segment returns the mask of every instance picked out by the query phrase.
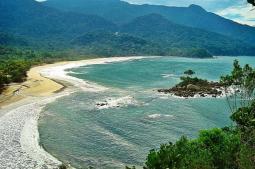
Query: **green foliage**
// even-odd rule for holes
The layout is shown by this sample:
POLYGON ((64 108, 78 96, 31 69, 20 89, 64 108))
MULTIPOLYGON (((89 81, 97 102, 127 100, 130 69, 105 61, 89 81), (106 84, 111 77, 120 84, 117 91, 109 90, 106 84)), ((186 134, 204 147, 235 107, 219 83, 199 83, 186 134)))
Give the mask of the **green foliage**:
POLYGON ((222 76, 220 81, 223 86, 225 86, 225 92, 226 90, 227 95, 227 99, 232 113, 238 110, 239 107, 250 107, 255 97, 255 69, 254 69, 247 64, 242 67, 236 59, 233 64, 233 69, 230 75, 222 76), (228 91, 230 86, 234 89, 233 92, 227 92, 228 91))
MULTIPOLYGON (((144 16, 150 14, 159 14, 163 16, 170 21, 178 24, 201 29, 206 30, 210 32, 216 32, 223 35, 231 37, 234 39, 239 39, 243 41, 243 45, 255 43, 255 34, 254 27, 250 27, 246 25, 242 25, 219 16, 206 11, 201 7, 197 5, 191 5, 188 7, 172 7, 168 6, 146 5, 142 5, 130 4, 124 1, 116 0, 48 0, 44 2, 44 4, 64 11, 71 11, 76 13, 91 14, 101 16, 119 25, 125 24, 130 22, 136 18, 140 16, 144 16)), ((186 33, 183 32, 178 36, 182 37, 186 33)), ((152 26, 157 25, 152 20, 151 24, 152 26)), ((247 1, 254 4, 254 0, 249 0, 247 1)), ((222 49, 224 50, 224 46, 227 44, 223 42, 224 44, 222 49)), ((240 46, 236 45, 237 51, 240 46)), ((242 0, 239 0, 234 2, 237 3, 242 0)), ((210 38, 208 39, 204 38, 207 42, 210 38)), ((206 43, 210 46, 210 42, 206 43)), ((220 44, 221 42, 217 42, 220 44)))
POLYGON ((0 32, 0 45, 8 45, 23 46, 27 46, 28 44, 23 38, 11 35, 6 33, 0 32))
POLYGON ((237 168, 237 161, 240 144, 240 140, 238 135, 233 131, 227 131, 220 129, 213 129, 209 130, 201 131, 199 135, 198 139, 193 140, 189 140, 185 137, 183 137, 174 144, 172 143, 162 145, 158 151, 152 150, 148 155, 145 168, 148 169, 167 169, 165 168, 174 169, 201 169, 199 168, 208 169, 224 169, 230 168, 232 169, 237 168))
POLYGON ((195 49, 192 49, 185 51, 180 55, 183 57, 198 58, 211 58, 214 56, 207 51, 208 50, 203 49, 199 49, 193 48, 195 49))
POLYGON ((22 82, 26 77, 26 72, 31 68, 32 64, 30 61, 26 60, 23 58, 15 58, 15 59, 10 57, 11 54, 10 51, 4 51, 8 53, 6 57, 4 57, 8 59, 2 59, 2 56, 0 59, 0 89, 1 91, 4 86, 5 85, 14 82, 22 82))
MULTIPOLYGON (((251 47, 251 48, 244 43, 240 41, 234 40, 226 36, 223 36, 219 34, 198 29, 187 27, 173 23, 161 15, 157 14, 151 14, 139 17, 135 19, 126 25, 122 26, 122 31, 142 38, 158 44, 166 51, 171 51, 171 49, 182 49, 177 56, 194 57, 199 58, 203 58, 212 57, 212 55, 243 55, 244 53, 247 55, 254 55, 255 48, 251 47), (236 47, 239 46, 239 48, 236 47)), ((169 55, 173 54, 172 51, 169 55)))
POLYGON ((59 167, 59 169, 67 169, 68 168, 67 165, 63 164, 62 163, 59 167))
POLYGON ((245 144, 241 144, 240 156, 239 163, 239 168, 242 169, 254 169, 255 163, 255 159, 254 161, 255 155, 255 148, 247 145, 245 144))
MULTIPOLYGON (((210 58, 213 56, 203 49, 194 48, 190 48, 179 45, 176 47, 169 47, 169 45, 155 39, 156 36, 151 38, 147 38, 147 35, 142 37, 132 33, 108 32, 103 31, 99 32, 93 32, 87 33, 83 35, 72 40, 72 44, 81 48, 84 53, 97 55, 100 56, 116 56, 139 55, 153 55, 170 56, 168 55, 185 57, 202 58, 210 58)), ((153 34, 152 32, 149 34, 153 34)))
POLYGON ((196 73, 192 70, 190 69, 186 71, 183 73, 189 76, 191 76, 195 74, 196 73))
POLYGON ((231 118, 237 125, 239 132, 240 130, 242 146, 242 150, 240 153, 241 156, 240 165, 244 167, 241 168, 250 168, 246 166, 255 166, 255 100, 249 107, 245 107, 239 108, 236 112, 232 114, 231 118))
POLYGON ((198 86, 208 86, 209 84, 210 83, 206 80, 200 79, 196 77, 193 78, 188 76, 187 77, 183 76, 179 79, 181 79, 181 81, 178 85, 178 87, 184 87, 190 84, 198 86))
POLYGON ((138 37, 123 33, 117 33, 119 32, 114 33, 110 32, 91 32, 83 35, 73 40, 72 43, 74 45, 80 46, 80 47, 84 53, 97 55, 98 56, 119 56, 144 55, 164 55, 164 50, 159 47, 160 46, 156 44, 138 37))
POLYGON ((84 59, 89 58, 84 56, 77 53, 51 53, 43 51, 36 51, 25 49, 18 49, 9 47, 1 46, 0 47, 0 93, 7 84, 15 82, 20 82, 24 81, 26 77, 26 73, 33 65, 37 65, 45 63, 52 63, 57 61, 68 60, 80 59, 84 59))
POLYGON ((206 12, 200 6, 192 5, 186 9, 181 8, 177 10, 169 7, 149 6, 136 6, 117 0, 109 0, 105 1, 99 0, 70 0, 53 0, 47 1, 43 5, 33 0, 23 0, 22 3, 18 0, 2 0, 0 7, 1 14, 0 15, 0 32, 0 45, 10 45, 30 47, 35 50, 42 49, 51 51, 74 50, 78 49, 80 53, 98 56, 113 56, 136 55, 166 55, 202 58, 212 57, 212 55, 247 55, 254 56, 255 52, 254 41, 255 29, 232 22, 206 12), (197 19, 201 17, 205 19, 199 19, 199 23, 203 21, 202 25, 193 25, 178 23, 180 17, 184 17, 182 21, 190 22, 191 24, 196 23, 197 19), (122 24, 115 24, 109 21, 117 17, 121 21, 125 21, 125 16, 129 18, 128 21, 122 24), (109 32, 113 33, 120 32, 119 39, 113 36, 109 36, 109 32), (216 20, 207 28, 211 21, 211 17, 216 20), (105 42, 101 40, 108 36, 109 37, 105 42), (108 35, 100 37, 101 32, 108 35), (52 4, 54 8, 46 6, 52 4), (191 17, 194 19, 189 19, 185 17, 191 17), (87 36, 90 40, 86 41, 87 36), (55 8, 61 8, 57 11, 55 8), (213 31, 216 26, 217 30, 213 31), (60 10, 68 10, 65 12, 60 10), (177 14, 169 14, 173 12, 177 14), (241 38, 243 41, 237 40, 241 38), (92 30, 94 35, 91 34, 92 30), (227 30, 227 32, 221 32, 227 30))
POLYGON ((29 70, 31 66, 29 62, 24 60, 10 60, 6 62, 5 62, 3 67, 2 69, 3 73, 6 77, 6 81, 7 83, 16 82, 22 82, 26 76, 27 69, 28 70, 29 70))

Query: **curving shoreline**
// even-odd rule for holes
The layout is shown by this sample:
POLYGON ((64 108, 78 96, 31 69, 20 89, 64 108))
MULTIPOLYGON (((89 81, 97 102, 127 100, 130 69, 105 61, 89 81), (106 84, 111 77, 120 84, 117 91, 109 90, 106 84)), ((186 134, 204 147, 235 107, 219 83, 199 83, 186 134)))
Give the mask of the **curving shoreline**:
POLYGON ((21 90, 17 96, 17 99, 12 99, 8 100, 9 105, 4 105, 0 110, 0 149, 4 151, 0 151, 0 163, 2 168, 44 168, 42 169, 51 168, 57 168, 62 163, 45 151, 39 144, 38 120, 40 116, 40 113, 47 104, 59 98, 70 94, 75 91, 74 88, 78 87, 84 90, 89 91, 98 92, 103 90, 107 90, 107 88, 91 83, 82 80, 74 77, 68 76, 65 70, 68 69, 83 66, 97 64, 106 64, 112 62, 119 62, 145 58, 143 57, 116 57, 114 58, 103 58, 78 61, 64 62, 32 68, 28 73, 28 81, 37 82, 38 78, 40 83, 35 86, 21 90), (55 81, 63 81, 68 83, 72 86, 62 91, 64 86, 55 81), (57 91, 61 92, 56 93, 57 91))

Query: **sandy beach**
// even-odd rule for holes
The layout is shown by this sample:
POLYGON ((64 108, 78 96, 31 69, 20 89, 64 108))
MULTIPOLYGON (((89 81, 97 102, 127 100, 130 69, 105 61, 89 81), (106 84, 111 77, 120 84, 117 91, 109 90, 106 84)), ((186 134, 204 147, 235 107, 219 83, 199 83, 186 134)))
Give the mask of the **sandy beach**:
POLYGON ((82 80, 74 77, 68 76, 66 70, 72 68, 89 65, 98 64, 106 64, 112 62, 117 62, 126 61, 134 59, 141 59, 144 57, 116 57, 114 58, 104 58, 76 61, 65 62, 35 67, 31 69, 28 73, 27 81, 26 81, 21 84, 12 84, 1 94, 0 101, 0 150, 1 148, 0 157, 0 168, 6 169, 7 168, 13 169, 20 168, 24 169, 43 168, 43 169, 50 168, 58 168, 61 162, 46 152, 39 144, 39 136, 37 123, 41 112, 45 105, 61 97, 68 95, 73 92, 75 92, 75 88, 80 88, 83 90, 97 92, 104 90, 107 90, 107 88, 88 82, 82 80))

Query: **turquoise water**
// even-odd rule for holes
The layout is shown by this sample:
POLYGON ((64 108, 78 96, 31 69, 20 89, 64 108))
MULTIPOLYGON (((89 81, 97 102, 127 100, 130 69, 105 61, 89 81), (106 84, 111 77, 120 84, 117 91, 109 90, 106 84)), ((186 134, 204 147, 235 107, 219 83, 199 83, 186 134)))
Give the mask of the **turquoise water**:
MULTIPOLYGON (((230 73, 234 57, 220 57, 216 59, 194 59, 166 57, 153 58, 116 63, 89 66, 72 69, 70 75, 93 82, 109 88, 107 91, 97 93, 80 91, 60 99, 48 105, 45 109, 39 121, 39 130, 41 142, 46 150, 64 162, 70 162, 74 167, 83 168, 90 166, 97 168, 124 168, 125 165, 133 165, 142 166, 150 149, 158 148, 160 144, 176 140, 183 135, 193 138, 197 136, 199 130, 230 125, 229 113, 225 99, 207 98, 185 99, 179 99, 164 95, 158 94, 155 89, 170 87, 178 83, 180 77, 185 70, 190 69, 194 70, 199 77, 211 80, 218 80, 221 74, 230 73), (99 109, 96 105, 107 100, 109 103, 118 101, 119 105, 104 109, 99 109)), ((238 57, 242 64, 247 63, 255 66, 255 59, 251 57, 238 57)))

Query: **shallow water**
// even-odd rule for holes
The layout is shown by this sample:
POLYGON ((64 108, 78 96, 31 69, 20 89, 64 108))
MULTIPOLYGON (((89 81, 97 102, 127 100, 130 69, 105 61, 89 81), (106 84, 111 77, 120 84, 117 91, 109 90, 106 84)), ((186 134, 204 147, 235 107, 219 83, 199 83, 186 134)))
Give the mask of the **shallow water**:
MULTIPOLYGON (((231 71, 233 60, 236 58, 230 57, 220 57, 216 59, 194 59, 167 57, 158 57, 146 59, 129 61, 125 62, 89 66, 72 69, 70 75, 93 82, 109 88, 107 91, 97 93, 80 91, 69 96, 60 99, 48 105, 45 109, 39 121, 39 129, 41 142, 48 152, 65 162, 70 162, 74 167, 81 168, 85 168, 89 166, 93 166, 97 168, 124 168, 125 165, 133 165, 142 166, 150 149, 158 148, 160 144, 176 140, 183 135, 193 138, 197 136, 199 130, 230 125, 231 123, 226 102, 224 98, 209 98, 179 99, 157 93, 155 89, 170 87, 178 83, 180 77, 185 70, 190 69, 194 70, 198 77, 205 78, 211 80, 218 80, 220 76, 231 71), (111 106, 97 107, 98 103, 103 104, 106 100, 111 106)), ((247 63, 255 66, 255 58, 249 57, 238 57, 242 64, 247 63)))

